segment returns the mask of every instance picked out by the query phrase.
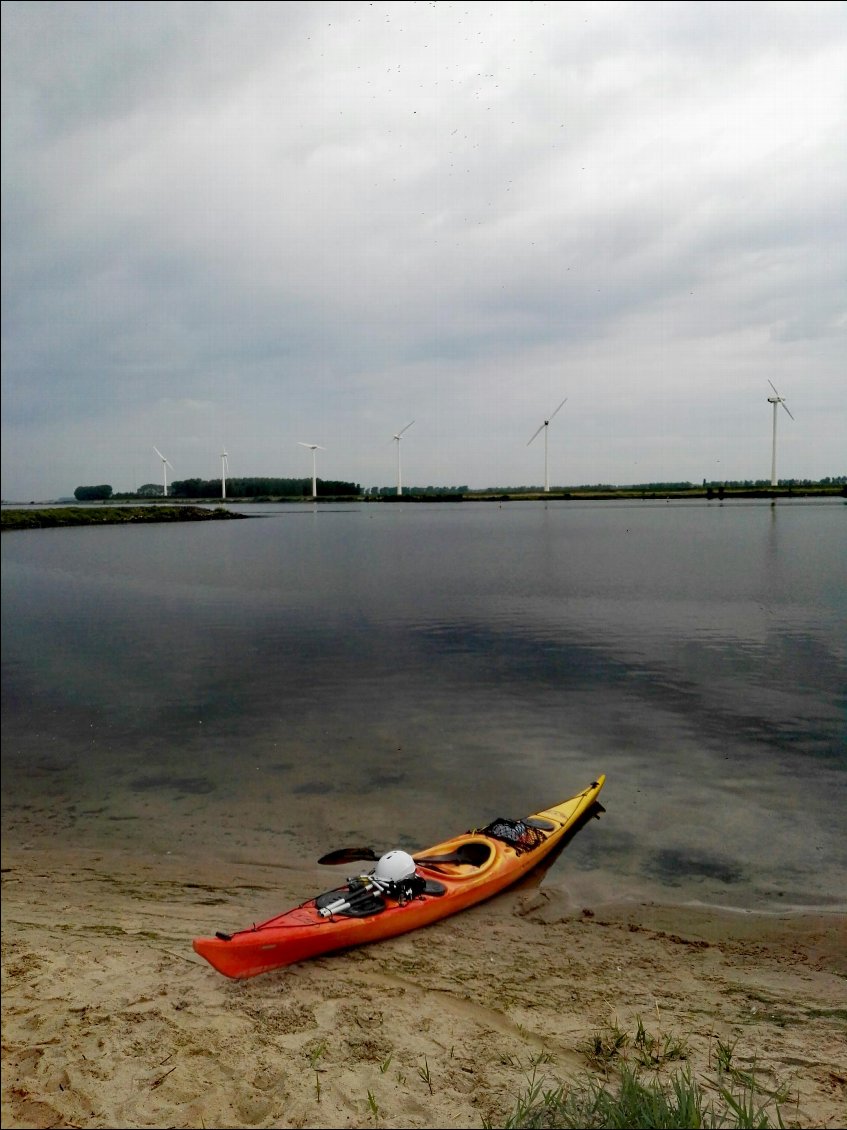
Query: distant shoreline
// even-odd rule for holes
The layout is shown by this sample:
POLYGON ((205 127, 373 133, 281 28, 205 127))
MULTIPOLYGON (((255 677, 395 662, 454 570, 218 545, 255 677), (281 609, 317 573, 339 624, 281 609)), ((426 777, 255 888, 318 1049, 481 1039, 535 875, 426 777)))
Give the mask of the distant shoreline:
POLYGON ((369 502, 487 501, 578 501, 685 500, 705 499, 712 502, 735 499, 752 499, 769 500, 805 497, 847 497, 847 485, 814 486, 751 488, 715 487, 682 489, 678 490, 646 487, 627 487, 604 489, 582 488, 539 490, 500 491, 492 490, 434 494, 410 494, 374 497, 363 497, 358 501, 369 502))
POLYGON ((626 501, 718 501, 747 500, 774 501, 801 498, 847 498, 847 485, 826 485, 744 488, 695 488, 676 490, 632 487, 608 489, 568 489, 499 491, 495 490, 393 495, 322 495, 317 498, 294 496, 233 497, 228 499, 154 500, 138 505, 119 497, 77 505, 65 503, 3 502, 0 517, 3 531, 38 528, 131 522, 201 521, 239 519, 250 516, 227 509, 228 505, 361 503, 366 504, 420 504, 433 503, 550 501, 565 502, 626 501))

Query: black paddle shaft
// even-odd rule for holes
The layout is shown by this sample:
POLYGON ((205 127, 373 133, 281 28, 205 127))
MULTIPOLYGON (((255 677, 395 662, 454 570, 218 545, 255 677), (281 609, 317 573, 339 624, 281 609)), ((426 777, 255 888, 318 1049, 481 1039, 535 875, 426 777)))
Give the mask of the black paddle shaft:
MULTIPOLYGON (((479 866, 489 858, 491 849, 487 845, 478 843, 469 843, 460 846, 453 852, 440 855, 425 855, 413 857, 415 862, 422 865, 445 863, 467 864, 475 866, 479 866)), ((370 847, 338 849, 321 857, 317 862, 322 865, 334 865, 365 861, 377 862, 381 857, 370 847)))

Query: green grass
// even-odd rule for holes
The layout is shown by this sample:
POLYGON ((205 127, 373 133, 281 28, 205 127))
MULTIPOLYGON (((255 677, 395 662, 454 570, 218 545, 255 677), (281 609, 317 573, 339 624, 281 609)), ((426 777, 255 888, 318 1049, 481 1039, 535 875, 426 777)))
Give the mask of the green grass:
POLYGON ((709 1095, 685 1068, 665 1081, 652 1077, 645 1081, 637 1069, 623 1064, 617 1085, 611 1086, 605 1081, 590 1077, 577 1084, 546 1089, 544 1082, 533 1076, 526 1091, 519 1096, 513 1114, 502 1123, 503 1130, 706 1130, 754 1128, 760 1130, 784 1126, 779 1107, 770 1096, 761 1097, 753 1084, 735 1090, 719 1082, 716 1096, 709 1095))
POLYGON ((688 1042, 671 1034, 653 1034, 646 1029, 641 1019, 637 1017, 637 1029, 635 1035, 631 1036, 614 1023, 607 1025, 605 1029, 594 1033, 588 1043, 585 1055, 590 1066, 602 1069, 619 1058, 623 1059, 632 1054, 642 1067, 657 1067, 670 1061, 688 1059, 688 1042))
MULTIPOLYGON (((512 1115, 499 1125, 505 1130, 696 1130, 739 1130, 784 1127, 779 1105, 788 1101, 788 1091, 781 1087, 774 1091, 761 1089, 754 1070, 742 1070, 733 1064, 735 1045, 718 1041, 710 1061, 717 1076, 699 1081, 694 1078, 689 1065, 675 1067, 675 1073, 661 1077, 660 1072, 688 1058, 688 1042, 671 1034, 653 1034, 638 1017, 634 1036, 622 1029, 616 1021, 592 1035, 582 1050, 589 1070, 577 1083, 550 1085, 536 1072, 541 1060, 532 1060, 528 1088, 518 1096, 512 1115)), ((483 1123, 490 1130, 492 1123, 483 1123)))

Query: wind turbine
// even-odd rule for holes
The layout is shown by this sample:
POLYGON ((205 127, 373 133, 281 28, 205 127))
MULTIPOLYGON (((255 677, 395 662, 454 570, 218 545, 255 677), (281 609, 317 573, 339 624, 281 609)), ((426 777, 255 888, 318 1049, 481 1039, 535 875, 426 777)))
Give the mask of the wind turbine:
POLYGON ((410 428, 414 422, 413 420, 398 432, 394 434, 393 439, 397 445, 397 492, 398 496, 402 495, 401 459, 400 450, 400 443, 401 437, 408 428, 410 428))
POLYGON ((544 433, 545 459, 545 484, 544 488, 545 492, 549 492, 550 488, 549 483, 548 460, 548 440, 547 431, 549 424, 564 404, 567 398, 565 398, 548 418, 539 427, 528 442, 527 446, 529 446, 543 429, 544 433))
POLYGON ((221 470, 222 492, 222 499, 226 499, 226 480, 228 472, 228 452, 224 449, 221 454, 221 470))
POLYGON ((173 466, 169 461, 154 445, 153 449, 162 462, 163 478, 163 483, 164 497, 168 496, 167 467, 170 466, 173 470, 173 466))
POLYGON ((771 386, 775 395, 767 398, 769 403, 773 405, 772 455, 771 482, 771 486, 777 487, 776 457, 777 425, 777 408, 780 403, 788 414, 790 418, 794 419, 784 400, 780 395, 771 381, 767 381, 771 386))
POLYGON ((316 499, 317 495, 316 488, 316 449, 325 450, 325 448, 319 445, 306 443, 298 441, 299 445, 308 448, 312 451, 312 465, 313 469, 312 474, 312 498, 316 499))

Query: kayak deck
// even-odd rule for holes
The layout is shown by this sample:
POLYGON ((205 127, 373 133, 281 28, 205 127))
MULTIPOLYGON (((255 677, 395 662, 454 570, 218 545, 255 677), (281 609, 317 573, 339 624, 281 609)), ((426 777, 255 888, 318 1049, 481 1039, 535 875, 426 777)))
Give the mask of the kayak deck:
POLYGON ((374 888, 373 873, 353 876, 344 885, 324 893, 259 924, 233 933, 193 939, 193 949, 219 972, 231 978, 246 978, 330 952, 377 941, 421 928, 482 901, 511 886, 543 860, 600 807, 597 797, 606 779, 602 775, 579 794, 519 821, 497 820, 483 830, 466 832, 415 854, 414 896, 403 893, 398 897, 374 888))

